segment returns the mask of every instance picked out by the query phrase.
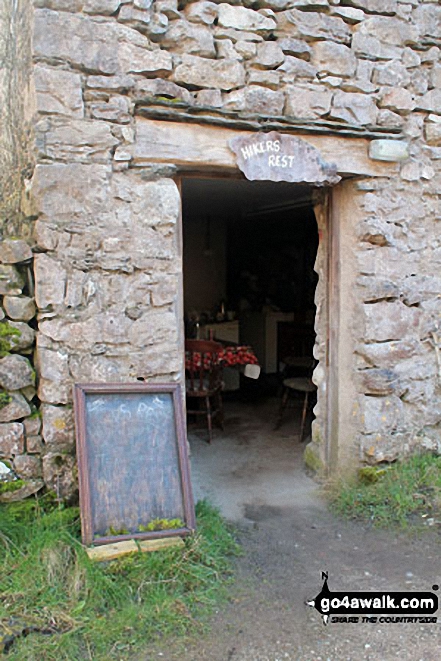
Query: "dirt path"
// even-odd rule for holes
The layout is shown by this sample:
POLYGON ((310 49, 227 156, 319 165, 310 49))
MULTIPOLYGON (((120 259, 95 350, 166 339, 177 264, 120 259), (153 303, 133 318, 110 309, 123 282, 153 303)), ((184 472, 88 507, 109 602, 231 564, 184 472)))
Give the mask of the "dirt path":
POLYGON ((164 659, 168 661, 300 661, 438 661, 441 657, 441 624, 330 624, 325 627, 319 614, 305 605, 305 601, 316 596, 321 588, 321 570, 328 570, 330 590, 431 590, 433 583, 441 583, 440 538, 436 533, 429 532, 418 539, 363 528, 359 525, 340 521, 328 513, 325 508, 290 509, 258 508, 247 513, 257 521, 257 528, 240 534, 245 554, 237 562, 237 580, 231 591, 231 601, 211 619, 211 631, 207 636, 173 646, 159 646, 148 653, 145 659, 164 659))
POLYGON ((298 424, 295 409, 278 431, 273 430, 278 400, 270 400, 244 405, 226 402, 227 417, 224 432, 217 431, 213 443, 207 446, 202 433, 190 434, 192 450, 192 472, 196 498, 206 497, 220 508, 224 515, 241 526, 240 540, 245 554, 236 563, 237 579, 231 590, 231 600, 212 617, 210 634, 173 645, 166 643, 148 651, 141 661, 322 661, 439 661, 441 657, 441 629, 439 624, 329 624, 326 628, 318 612, 306 606, 305 601, 314 598, 322 588, 321 571, 328 571, 330 590, 386 590, 390 591, 431 590, 433 584, 441 584, 441 536, 432 530, 415 539, 387 531, 381 532, 341 520, 330 514, 319 494, 319 486, 305 474, 302 457, 303 449, 295 435, 298 424))

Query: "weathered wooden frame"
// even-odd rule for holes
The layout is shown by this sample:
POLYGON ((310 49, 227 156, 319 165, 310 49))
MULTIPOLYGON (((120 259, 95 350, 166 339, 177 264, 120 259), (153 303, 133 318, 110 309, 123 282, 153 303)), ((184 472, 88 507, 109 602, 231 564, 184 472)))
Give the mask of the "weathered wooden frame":
POLYGON ((80 511, 83 543, 87 545, 94 544, 105 544, 134 539, 144 540, 189 535, 195 528, 195 516, 190 477, 190 473, 183 408, 183 399, 180 385, 175 383, 155 384, 134 383, 130 384, 74 384, 74 405, 79 481, 80 511), (91 490, 87 446, 86 409, 86 399, 88 394, 119 394, 122 393, 149 394, 147 395, 169 393, 172 397, 177 444, 178 466, 182 489, 182 502, 185 519, 185 527, 165 530, 140 532, 117 535, 107 535, 95 536, 93 528, 91 490))

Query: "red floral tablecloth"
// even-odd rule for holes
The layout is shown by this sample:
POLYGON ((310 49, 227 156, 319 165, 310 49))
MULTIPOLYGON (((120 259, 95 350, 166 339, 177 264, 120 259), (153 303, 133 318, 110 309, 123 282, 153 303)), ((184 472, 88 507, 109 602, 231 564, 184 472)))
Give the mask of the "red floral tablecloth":
MULTIPOLYGON (((244 345, 236 345, 232 346, 226 346, 218 352, 218 361, 225 367, 233 367, 239 365, 254 364, 259 365, 258 360, 251 347, 244 345)), ((193 365, 190 364, 190 359, 187 351, 186 358, 186 369, 198 369, 200 366, 201 358, 201 354, 197 353, 193 353, 193 365)), ((207 358, 207 368, 209 368, 209 361, 207 358)))

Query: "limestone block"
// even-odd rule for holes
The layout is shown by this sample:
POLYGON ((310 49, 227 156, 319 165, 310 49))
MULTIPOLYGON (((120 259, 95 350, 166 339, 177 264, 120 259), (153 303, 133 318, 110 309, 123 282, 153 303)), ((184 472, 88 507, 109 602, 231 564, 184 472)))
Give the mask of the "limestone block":
MULTIPOLYGON (((156 9, 160 12, 165 15, 170 19, 178 19, 182 17, 178 10, 178 4, 177 0, 156 0, 155 5, 156 9)), ((144 0, 140 0, 141 3, 144 0)), ((135 1, 135 6, 137 6, 135 1)))
MULTIPOLYGON (((70 356, 69 363, 71 373, 74 380, 77 381, 101 382, 106 383, 127 381, 128 377, 127 360, 121 358, 117 359, 102 355, 87 355, 75 354, 70 356)), ((135 360, 132 352, 130 360, 135 360)))
POLYGON ((208 0, 198 0, 198 1, 190 4, 184 9, 184 13, 188 21, 208 25, 212 25, 217 16, 218 10, 217 4, 208 0))
POLYGON ((22 356, 16 355, 7 355, 0 359, 0 386, 5 389, 14 391, 34 384, 34 372, 28 359, 22 356))
POLYGON ((290 6, 300 9, 309 10, 318 10, 329 7, 329 3, 328 0, 292 0, 290 6))
POLYGON ((412 17, 416 22, 421 32, 421 34, 427 37, 433 37, 438 40, 441 36, 441 8, 438 3, 430 4, 420 4, 414 11, 412 17))
POLYGON ((73 384, 72 380, 61 382, 54 382, 40 377, 38 385, 38 396, 40 401, 51 404, 68 404, 72 399, 72 388, 73 384))
POLYGON ((354 75, 357 65, 357 60, 351 49, 344 45, 332 42, 320 41, 314 46, 312 62, 320 74, 326 73, 339 76, 350 77, 354 75))
POLYGON ((193 104, 193 95, 185 88, 176 84, 169 80, 165 80, 160 78, 155 78, 153 79, 144 79, 137 81, 134 94, 134 98, 138 100, 140 99, 156 97, 164 97, 170 99, 174 99, 185 102, 189 104, 193 104))
POLYGON ((405 338, 417 332, 421 311, 416 308, 410 308, 398 301, 391 302, 381 301, 376 303, 363 306, 365 319, 365 339, 369 342, 383 342, 405 338))
POLYGON ((226 3, 219 4, 218 18, 219 26, 241 30, 263 32, 271 31, 275 29, 277 24, 273 18, 269 18, 254 10, 238 6, 233 6, 226 3))
POLYGON ((43 441, 41 435, 28 435, 28 432, 26 435, 26 451, 30 454, 42 454, 43 448, 43 441))
POLYGON ((287 94, 286 99, 285 114, 296 118, 313 119, 327 114, 330 109, 332 97, 332 92, 325 89, 318 88, 314 90, 306 89, 289 85, 286 89, 287 94))
POLYGON ((360 372, 361 387, 362 387, 365 394, 386 396, 395 393, 399 393, 401 388, 399 382, 399 377, 398 373, 391 369, 372 368, 360 372))
POLYGON ((81 11, 84 1, 85 0, 33 0, 34 7, 39 8, 46 8, 55 10, 59 10, 73 13, 81 11))
POLYGON ((401 116, 387 109, 380 109, 377 115, 377 124, 380 126, 394 128, 400 128, 403 126, 404 120, 401 116))
POLYGON ((11 399, 7 405, 0 408, 0 421, 1 423, 19 420, 31 414, 31 410, 29 405, 25 398, 19 393, 14 392, 9 394, 11 399))
POLYGON ((157 377, 158 374, 179 374, 182 370, 182 357, 176 347, 175 351, 170 351, 170 345, 165 341, 158 345, 146 346, 138 353, 133 353, 133 376, 136 378, 140 377, 150 380, 151 377, 157 377))
MULTIPOLYGON (((36 125, 37 137, 40 131, 41 138, 39 153, 52 159, 71 162, 75 161, 87 163, 91 161, 100 162, 107 162, 110 157, 110 150, 119 142, 112 134, 109 126, 103 122, 84 120, 51 120, 40 122, 36 125)), ((103 112, 104 116, 98 118, 109 119, 103 112)), ((94 106, 92 105, 92 116, 96 115, 93 111, 94 106)), ((112 108, 111 104, 103 104, 112 108)), ((127 119, 130 121, 130 114, 127 119)))
POLYGON ((380 107, 387 108, 393 111, 400 112, 404 114, 409 114, 415 107, 415 100, 413 95, 406 89, 399 87, 387 88, 384 89, 379 103, 380 107))
POLYGON ((164 310, 151 310, 140 319, 133 322, 130 326, 128 333, 128 339, 132 345, 139 348, 162 342, 170 342, 170 346, 177 340, 177 333, 176 318, 174 313, 164 310))
POLYGON ((392 86, 392 87, 399 86, 407 86, 411 80, 411 76, 405 66, 400 61, 393 60, 385 64, 381 64, 375 67, 373 73, 373 81, 379 85, 392 86))
POLYGON ((283 63, 285 59, 284 52, 276 42, 267 41, 257 45, 257 53, 254 62, 255 65, 265 69, 272 69, 277 67, 283 63))
POLYGON ((407 305, 411 306, 421 302, 426 299, 439 298, 441 293, 441 278, 436 276, 419 275, 410 276, 406 278, 403 284, 403 300, 407 305))
POLYGON ((133 3, 135 7, 146 10, 151 8, 153 4, 153 0, 133 0, 133 3))
POLYGON ((40 478, 42 475, 42 465, 41 458, 39 457, 28 455, 19 455, 14 457, 13 464, 14 470, 20 479, 29 479, 40 478))
POLYGON ((435 65, 434 65, 430 73, 430 86, 434 88, 441 88, 441 65, 437 64, 435 65))
MULTIPOLYGON (((131 104, 129 98, 121 95, 115 95, 110 97, 109 101, 104 103, 94 103, 90 105, 91 116, 96 119, 123 124, 128 124, 131 120, 131 104)), ((116 144, 118 142, 112 135, 112 138, 116 144)), ((110 132, 110 128, 105 125, 109 132, 110 132)))
POLYGON ((173 68, 171 54, 167 51, 160 49, 150 50, 127 43, 122 43, 118 50, 119 67, 121 71, 128 73, 140 73, 146 75, 155 77, 169 74, 173 68))
POLYGON ((441 146, 441 124, 437 123, 427 122, 425 125, 425 137, 428 144, 436 146, 441 146))
POLYGON ((360 439, 360 449, 362 458, 369 464, 373 465, 386 462, 391 463, 395 461, 400 457, 408 453, 409 449, 408 442, 409 435, 397 433, 391 434, 379 432, 375 434, 362 435, 360 439))
POLYGON ((280 86, 280 79, 281 75, 280 72, 269 70, 258 70, 250 69, 248 73, 248 83, 251 85, 260 85, 271 89, 278 90, 280 86))
POLYGON ((164 276, 159 278, 158 282, 153 285, 151 289, 152 306, 159 307, 173 303, 177 298, 179 290, 177 276, 164 276))
POLYGON ((24 453, 24 428, 22 423, 13 422, 11 423, 4 423, 0 424, 0 458, 11 459, 13 456, 24 453))
POLYGON ((9 326, 18 330, 20 334, 18 335, 11 336, 10 341, 11 347, 11 351, 19 351, 26 350, 33 346, 35 339, 35 332, 27 323, 15 321, 8 322, 9 326))
POLYGON ((74 422, 72 409, 67 407, 55 406, 48 404, 43 404, 41 408, 43 424, 43 431, 42 433, 44 441, 47 447, 54 446, 66 448, 72 448, 74 444, 74 422))
POLYGON ((418 27, 408 22, 396 18, 379 16, 375 16, 362 22, 357 28, 360 34, 370 36, 376 38, 381 42, 389 45, 398 46, 415 45, 419 44, 420 34, 418 27))
MULTIPOLYGON (((354 7, 359 8, 366 11, 370 13, 375 13, 387 15, 392 15, 396 14, 398 8, 398 4, 397 0, 350 0, 346 3, 354 7)), ((406 0, 410 3, 414 0, 406 0)))
POLYGON ((44 379, 56 382, 64 381, 70 377, 68 363, 68 354, 60 350, 51 350, 38 346, 36 356, 36 363, 39 375, 44 379))
POLYGON ((27 261, 33 257, 30 246, 23 240, 3 239, 0 244, 0 261, 4 264, 14 264, 27 261))
POLYGON ((283 73, 282 80, 285 82, 294 82, 299 78, 306 78, 313 79, 316 77, 317 71, 316 67, 310 63, 302 59, 287 55, 282 65, 276 70, 283 73))
POLYGON ((357 348, 356 352, 360 355, 370 364, 375 367, 382 368, 391 368, 399 364, 405 360, 421 353, 421 345, 419 341, 415 340, 398 340, 400 341, 385 342, 366 344, 360 344, 357 348))
POLYGON ((31 188, 32 202, 36 210, 41 213, 40 220, 55 219, 59 222, 64 220, 71 221, 72 217, 95 218, 101 214, 107 200, 108 188, 108 182, 111 172, 111 166, 99 164, 84 164, 76 163, 68 164, 55 163, 46 165, 40 164, 35 167, 31 188))
POLYGON ((229 39, 218 39, 215 41, 215 45, 217 56, 217 58, 235 59, 240 61, 244 59, 237 51, 234 47, 233 42, 229 39))
POLYGON ((109 74, 116 73, 118 69, 118 49, 114 47, 116 39, 113 38, 113 31, 109 24, 100 23, 88 17, 43 9, 36 9, 35 14, 34 37, 33 43, 35 56, 51 60, 64 60, 73 65, 83 68, 89 72, 109 74))
POLYGON ((93 89, 102 90, 114 93, 119 92, 125 92, 131 89, 135 86, 135 81, 133 77, 121 74, 123 75, 107 76, 88 76, 86 80, 86 89, 93 89))
POLYGON ((312 50, 310 46, 303 40, 290 38, 289 37, 278 40, 278 44, 284 53, 288 55, 292 55, 301 59, 310 60, 312 50))
POLYGON ((397 430, 397 431, 405 429, 404 407, 403 402, 396 396, 392 395, 387 397, 381 397, 365 396, 361 398, 362 422, 364 432, 368 434, 371 433, 397 430))
POLYGON ((356 56, 376 60, 385 60, 400 59, 402 54, 402 48, 381 42, 380 40, 373 36, 359 32, 355 32, 352 39, 352 43, 351 47, 356 56))
MULTIPOLYGON (((23 422, 24 427, 26 434, 27 440, 29 436, 36 436, 40 434, 41 428, 41 418, 39 414, 34 414, 33 416, 26 418, 23 422)), ((29 443, 27 443, 27 451, 29 451, 29 443)))
POLYGON ((232 90, 237 87, 242 87, 245 83, 245 72, 242 64, 234 60, 226 60, 212 61, 199 57, 191 55, 182 55, 182 63, 178 65, 172 77, 175 82, 189 85, 193 85, 200 88, 217 88, 226 91, 232 90))
POLYGON ((49 451, 43 457, 43 477, 45 485, 56 492, 59 498, 64 499, 69 499, 77 492, 77 471, 75 458, 71 455, 63 452, 49 451))
POLYGON ((33 237, 38 247, 42 248, 44 250, 53 250, 57 247, 58 239, 58 235, 57 228, 53 225, 46 222, 39 221, 37 220, 34 225, 34 230, 33 237))
POLYGON ((398 298, 400 294, 400 289, 397 284, 389 280, 388 280, 362 276, 357 279, 357 284, 362 287, 362 298, 364 302, 372 303, 381 300, 398 298))
POLYGON ((43 253, 36 255, 34 264, 35 274, 35 297, 38 308, 43 309, 62 304, 64 299, 66 282, 66 272, 59 262, 43 253))
POLYGON ((401 140, 396 140, 380 139, 371 141, 369 148, 369 157, 375 160, 394 162, 405 160, 410 156, 408 143, 401 140))
POLYGON ((282 115, 285 101, 284 95, 282 91, 275 91, 255 85, 248 85, 245 89, 234 91, 226 95, 225 94, 223 107, 228 110, 232 109, 249 113, 265 115, 266 116, 282 115))
POLYGON ((415 68, 421 66, 421 58, 419 54, 409 47, 407 47, 403 50, 402 61, 403 65, 408 68, 415 68))
POLYGON ((416 110, 424 110, 436 113, 441 115, 441 89, 434 89, 427 92, 423 97, 416 99, 416 110))
POLYGON ((245 41, 254 42, 258 43, 264 40, 261 34, 259 34, 256 32, 251 32, 243 30, 239 30, 232 28, 226 28, 217 24, 214 29, 214 37, 218 39, 231 39, 235 43, 241 41, 245 41))
POLYGON ((24 296, 5 296, 3 300, 3 304, 8 317, 13 320, 20 321, 28 321, 34 317, 36 313, 36 309, 34 299, 24 296))
POLYGON ((208 58, 214 58, 216 54, 212 32, 209 28, 203 25, 189 22, 184 20, 178 20, 172 22, 165 36, 161 41, 162 46, 171 50, 175 53, 181 53, 192 54, 208 58))
POLYGON ((350 24, 357 24, 365 19, 365 14, 363 10, 352 7, 341 7, 337 6, 332 8, 332 15, 338 16, 342 18, 346 22, 350 24))
POLYGON ((0 264, 0 294, 7 295, 20 295, 25 283, 23 275, 18 270, 15 266, 7 264, 0 264))
POLYGON ((316 12, 306 12, 294 9, 278 17, 279 26, 276 32, 277 37, 284 37, 305 39, 308 41, 319 39, 324 39, 349 44, 351 39, 351 31, 348 25, 339 17, 316 12))
POLYGON ((238 40, 234 46, 235 50, 243 59, 248 60, 256 55, 257 49, 256 43, 251 42, 243 40, 238 40))
POLYGON ((97 14, 110 15, 116 12, 119 7, 121 3, 121 0, 84 0, 83 12, 87 14, 97 14))
POLYGON ((84 106, 82 97, 81 76, 78 74, 56 68, 45 67, 37 64, 34 69, 34 79, 36 91, 37 105, 37 110, 42 113, 67 115, 75 117, 84 117, 84 106))
POLYGON ((151 21, 149 26, 148 35, 151 41, 156 42, 161 40, 163 36, 167 31, 169 23, 167 15, 159 12, 154 12, 152 15, 151 21))
POLYGON ((143 9, 126 4, 122 6, 117 17, 119 22, 128 24, 141 32, 148 33, 151 20, 151 12, 143 9))
POLYGON ((337 91, 333 98, 332 107, 330 113, 331 118, 342 120, 350 123, 363 125, 370 124, 375 124, 377 112, 377 109, 373 99, 363 94, 355 93, 349 93, 337 91))
MULTIPOLYGON (((220 90, 201 90, 196 93, 196 105, 205 106, 218 107, 222 107, 222 96, 220 90)), ((251 80, 250 80, 250 82, 256 82, 251 80)))
POLYGON ((131 326, 130 320, 125 317, 121 308, 120 308, 97 314, 93 317, 83 321, 69 322, 59 319, 45 320, 40 323, 40 332, 44 335, 58 342, 62 342, 71 348, 78 349, 90 350, 97 341, 118 345, 119 344, 127 344, 128 340, 127 334, 131 326))

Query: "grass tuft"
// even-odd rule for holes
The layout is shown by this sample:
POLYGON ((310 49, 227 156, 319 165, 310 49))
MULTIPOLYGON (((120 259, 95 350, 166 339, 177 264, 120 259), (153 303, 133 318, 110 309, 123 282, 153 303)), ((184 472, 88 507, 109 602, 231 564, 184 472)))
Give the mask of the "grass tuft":
POLYGON ((342 482, 332 489, 330 495, 331 506, 334 511, 346 517, 369 522, 378 527, 387 527, 392 526, 405 528, 418 526, 428 520, 432 523, 441 524, 441 457, 426 453, 418 454, 379 470, 360 473, 357 479, 347 482, 342 482))
POLYGON ((63 508, 34 499, 30 501, 0 506, 0 644, 3 625, 34 627, 49 634, 34 632, 15 638, 8 655, 10 661, 34 660, 59 661, 78 659, 126 659, 155 639, 170 635, 180 635, 201 624, 214 605, 226 595, 226 586, 231 576, 231 557, 240 551, 231 532, 215 509, 203 500, 196 507, 198 532, 185 540, 185 547, 166 549, 158 552, 133 554, 107 563, 91 563, 80 542, 80 522, 77 508, 63 508))

